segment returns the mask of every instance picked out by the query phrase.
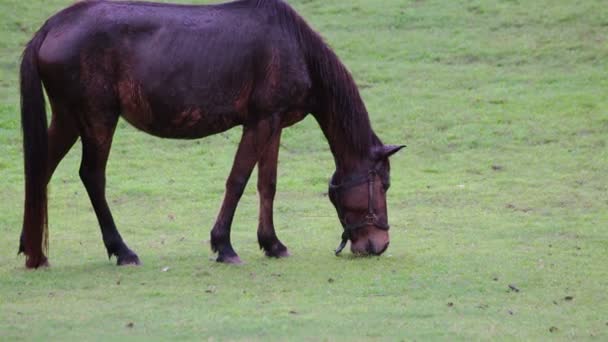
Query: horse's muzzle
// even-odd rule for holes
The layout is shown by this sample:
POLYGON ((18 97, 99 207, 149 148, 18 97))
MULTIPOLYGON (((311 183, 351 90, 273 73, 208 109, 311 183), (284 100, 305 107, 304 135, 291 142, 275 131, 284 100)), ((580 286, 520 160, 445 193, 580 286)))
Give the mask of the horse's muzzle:
POLYGON ((372 231, 366 234, 352 234, 354 235, 351 240, 351 253, 358 255, 380 255, 386 251, 389 245, 389 236, 387 231, 380 230, 372 228, 366 228, 372 231))

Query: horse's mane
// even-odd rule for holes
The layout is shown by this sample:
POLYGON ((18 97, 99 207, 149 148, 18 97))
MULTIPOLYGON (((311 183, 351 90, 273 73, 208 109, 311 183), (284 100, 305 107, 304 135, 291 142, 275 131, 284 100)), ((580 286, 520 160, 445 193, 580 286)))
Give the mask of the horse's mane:
POLYGON ((289 31, 298 39, 299 44, 305 55, 314 86, 320 89, 315 95, 320 99, 321 105, 318 109, 323 113, 313 113, 313 115, 325 115, 331 131, 325 133, 341 133, 345 139, 344 143, 350 145, 359 156, 369 156, 371 146, 381 143, 372 130, 368 114, 355 82, 350 73, 329 46, 324 42, 323 38, 312 29, 291 7, 281 0, 249 0, 255 3, 255 6, 267 8, 278 22, 282 29, 289 31))

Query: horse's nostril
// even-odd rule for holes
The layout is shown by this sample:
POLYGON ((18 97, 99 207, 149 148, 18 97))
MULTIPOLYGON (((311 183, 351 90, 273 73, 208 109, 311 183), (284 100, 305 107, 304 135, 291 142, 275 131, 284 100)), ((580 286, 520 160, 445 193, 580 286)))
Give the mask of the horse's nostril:
POLYGON ((377 254, 377 255, 381 255, 382 254, 386 251, 388 247, 390 242, 387 242, 384 246, 377 254))
POLYGON ((370 239, 367 243, 365 250, 366 250, 367 254, 376 255, 380 255, 385 252, 388 247, 389 243, 388 241, 381 249, 377 249, 371 240, 370 239))

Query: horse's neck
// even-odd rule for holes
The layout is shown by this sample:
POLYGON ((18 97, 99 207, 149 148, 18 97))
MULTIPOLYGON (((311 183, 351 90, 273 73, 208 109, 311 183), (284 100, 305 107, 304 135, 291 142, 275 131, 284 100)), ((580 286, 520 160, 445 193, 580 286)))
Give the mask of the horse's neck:
MULTIPOLYGON (((333 111, 328 108, 323 115, 315 115, 328 141, 330 149, 334 157, 337 172, 341 174, 350 174, 366 167, 369 162, 373 143, 375 135, 370 126, 366 111, 352 112, 347 115, 364 115, 364 118, 359 118, 353 122, 352 117, 348 117, 343 111, 333 111), (353 125, 363 124, 363 127, 349 125, 349 119, 353 125)), ((333 110, 337 109, 333 106, 333 110)))
POLYGON ((369 158, 371 147, 375 140, 368 116, 367 110, 352 76, 331 49, 326 46, 319 37, 311 34, 308 41, 309 49, 307 56, 311 65, 311 78, 315 83, 315 112, 312 113, 319 123, 328 141, 335 160, 337 171, 347 173, 356 169, 369 158))

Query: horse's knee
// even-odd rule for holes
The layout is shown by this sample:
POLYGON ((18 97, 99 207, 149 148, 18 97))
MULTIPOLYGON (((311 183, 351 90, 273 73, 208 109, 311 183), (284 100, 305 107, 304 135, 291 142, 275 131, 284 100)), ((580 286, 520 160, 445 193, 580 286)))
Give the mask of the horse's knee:
POLYGON ((87 186, 95 183, 101 181, 103 181, 104 177, 103 173, 97 170, 85 167, 81 167, 79 170, 79 175, 81 180, 85 186, 87 186))
POLYGON ((238 197, 241 197, 244 192, 248 179, 249 178, 243 177, 231 177, 227 180, 226 185, 226 191, 238 197))
POLYGON ((258 191, 261 197, 264 198, 274 198, 274 197, 276 193, 277 184, 276 179, 273 179, 269 180, 265 179, 258 182, 258 191))
POLYGON ((79 176, 82 182, 86 184, 92 180, 93 180, 93 172, 90 170, 84 167, 81 167, 79 170, 79 176))
POLYGON ((93 178, 92 172, 86 168, 85 167, 81 167, 79 170, 79 176, 82 182, 85 184, 89 183, 93 178))

